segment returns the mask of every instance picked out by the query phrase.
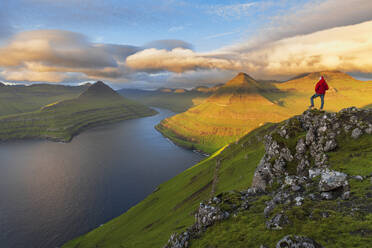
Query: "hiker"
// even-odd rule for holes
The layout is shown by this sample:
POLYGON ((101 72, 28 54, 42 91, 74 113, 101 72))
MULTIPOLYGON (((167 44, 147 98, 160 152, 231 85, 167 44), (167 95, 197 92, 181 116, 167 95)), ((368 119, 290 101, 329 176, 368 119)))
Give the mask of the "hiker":
POLYGON ((322 110, 324 105, 324 99, 325 93, 329 88, 323 76, 321 76, 319 81, 318 82, 315 87, 315 93, 310 99, 311 104, 309 107, 310 109, 314 107, 314 98, 320 97, 321 99, 321 105, 320 110, 322 110))

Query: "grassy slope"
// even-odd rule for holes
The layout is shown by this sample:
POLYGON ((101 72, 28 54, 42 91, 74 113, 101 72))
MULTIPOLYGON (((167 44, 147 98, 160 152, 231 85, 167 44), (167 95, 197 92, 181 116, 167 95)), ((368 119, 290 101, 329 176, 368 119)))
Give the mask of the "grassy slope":
POLYGON ((73 86, 54 85, 46 84, 37 84, 39 85, 25 86, 8 86, 0 87, 0 116, 22 113, 26 112, 35 111, 41 108, 42 106, 59 101, 75 98, 79 96, 82 92, 88 88, 87 85, 71 87, 73 86))
POLYGON ((135 100, 145 105, 168 109, 176 113, 180 113, 185 111, 191 107, 199 103, 208 97, 211 93, 206 92, 190 91, 182 92, 184 93, 164 92, 160 91, 130 90, 123 89, 123 90, 118 91, 118 93, 130 99, 135 100))
MULTIPOLYGON (((67 243, 63 248, 113 247, 139 247, 144 248, 163 247, 172 232, 180 232, 193 223, 194 219, 193 214, 200 202, 210 197, 215 174, 217 177, 215 184, 215 195, 226 191, 247 189, 251 184, 254 171, 264 153, 264 149, 261 139, 266 132, 276 126, 272 124, 267 124, 250 133, 237 142, 223 148, 214 155, 159 186, 158 190, 124 214, 89 233, 67 243), (221 160, 221 167, 216 171, 216 160, 221 160)), ((258 247, 260 243, 271 246, 286 234, 300 234, 309 236, 328 247, 365 247, 372 242, 371 234, 364 235, 361 230, 371 230, 372 224, 372 215, 362 217, 357 214, 353 216, 339 213, 335 211, 340 201, 323 201, 312 205, 308 202, 304 203, 305 209, 295 208, 286 212, 294 223, 281 231, 267 230, 264 225, 266 220, 262 214, 267 196, 263 196, 258 202, 247 211, 242 214, 213 226, 199 239, 192 242, 191 247, 258 247), (322 210, 331 213, 329 218, 320 218, 322 210), (313 211, 314 219, 307 218, 309 211, 313 211)), ((329 153, 331 166, 335 169, 346 172, 351 175, 369 175, 372 171, 372 141, 371 136, 365 135, 357 140, 346 138, 337 142, 341 145, 335 151, 329 153)), ((350 180, 352 196, 372 194, 369 179, 362 182, 350 180)), ((278 211, 285 206, 280 206, 274 211, 278 211)))
POLYGON ((67 100, 48 105, 38 110, 31 112, 0 117, 0 140, 32 138, 45 138, 63 141, 70 141, 72 137, 88 127, 115 122, 121 120, 136 118, 151 115, 156 112, 145 106, 126 99, 121 97, 108 98, 106 97, 101 98, 89 97, 84 98, 80 97, 75 99, 67 100))
MULTIPOLYGON (((239 214, 236 218, 232 218, 224 222, 219 223, 211 228, 199 239, 192 242, 191 248, 204 247, 214 247, 218 248, 229 247, 258 247, 259 244, 263 244, 269 247, 275 247, 276 242, 284 236, 288 234, 304 235, 312 238, 323 245, 328 248, 349 247, 369 247, 372 241, 372 214, 361 214, 357 212, 351 215, 348 209, 344 212, 340 211, 340 206, 349 206, 353 203, 356 207, 359 201, 368 202, 367 205, 372 205, 372 200, 370 196, 372 192, 371 184, 370 180, 359 181, 350 179, 351 191, 352 197, 360 197, 362 198, 345 201, 340 199, 332 201, 322 201, 318 202, 306 201, 302 207, 295 207, 289 210, 287 208, 286 213, 291 221, 291 225, 287 226, 281 230, 267 230, 265 226, 266 219, 263 214, 265 197, 246 212, 239 214), (331 215, 327 218, 320 217, 324 211, 331 215), (311 212, 313 216, 312 220, 308 217, 311 212)), ((342 145, 334 152, 329 152, 330 160, 330 164, 333 169, 344 172, 350 175, 359 175, 366 176, 372 174, 372 139, 370 135, 365 135, 358 140, 347 138, 342 139, 342 145)), ((283 209, 286 209, 285 205, 281 205, 276 208, 275 212, 277 213, 283 209)))
POLYGON ((224 159, 218 172, 219 180, 216 186, 216 193, 222 192, 226 190, 243 189, 250 186, 255 168, 264 153, 264 148, 262 144, 253 145, 256 143, 255 135, 260 132, 269 127, 269 124, 247 136, 238 144, 231 145, 222 151, 218 151, 214 155, 210 157, 159 186, 157 191, 153 193, 137 205, 129 210, 124 214, 96 229, 89 233, 67 243, 64 247, 77 247, 81 248, 88 247, 108 247, 112 248, 121 247, 141 247, 145 248, 162 247, 169 237, 172 232, 179 231, 192 224, 194 219, 193 213, 201 201, 210 197, 216 165, 216 159, 224 159), (242 150, 241 146, 244 142, 246 144, 242 150), (244 159, 247 154, 250 159, 244 159), (248 142, 253 146, 247 146, 248 142))
MULTIPOLYGON (((255 95, 240 93, 240 89, 230 94, 216 96, 212 96, 199 105, 194 107, 183 113, 168 118, 162 122, 158 128, 163 134, 178 143, 184 143, 186 147, 196 147, 207 152, 213 152, 228 143, 232 142, 241 137, 248 132, 268 121, 277 122, 303 112, 309 105, 309 98, 314 92, 314 84, 319 78, 320 73, 313 73, 300 78, 295 79, 284 83, 271 84, 277 91, 268 89, 267 85, 263 84, 259 87, 263 89, 255 95)), ((327 92, 326 98, 325 109, 329 111, 337 111, 348 106, 354 106, 361 107, 371 104, 372 82, 365 82, 356 80, 346 74, 338 72, 322 72, 332 89, 327 92)), ((316 99, 316 106, 319 106, 319 99, 316 99)), ((225 87, 222 87, 218 92, 225 87)))

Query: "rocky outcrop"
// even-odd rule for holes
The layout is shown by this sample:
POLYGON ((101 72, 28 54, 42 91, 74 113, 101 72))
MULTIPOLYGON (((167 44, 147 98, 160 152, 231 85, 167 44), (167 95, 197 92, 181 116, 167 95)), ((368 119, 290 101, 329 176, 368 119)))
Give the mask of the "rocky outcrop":
MULTIPOLYGON (((307 176, 315 171, 328 168, 328 157, 326 153, 334 150, 338 147, 337 138, 343 135, 349 136, 355 139, 360 137, 365 133, 371 133, 370 129, 372 128, 371 120, 372 110, 363 110, 352 107, 353 108, 344 109, 337 113, 329 113, 313 110, 306 111, 301 115, 288 120, 280 127, 275 130, 270 134, 266 135, 264 139, 265 149, 265 154, 261 160, 255 172, 253 180, 252 187, 258 188, 264 190, 275 182, 282 182, 283 177, 292 174, 307 176), (296 147, 290 147, 292 142, 296 142, 296 147), (313 170, 310 173, 309 169, 313 170), (304 136, 299 138, 297 136, 304 136)), ((346 176, 339 173, 322 170, 322 177, 325 180, 336 180, 346 178, 346 176)), ((326 190, 326 184, 322 186, 322 191, 329 191, 332 189, 326 190)))
MULTIPOLYGON (((244 191, 224 194, 219 195, 200 205, 195 217, 195 224, 179 235, 172 235, 167 244, 164 248, 185 248, 189 246, 190 240, 199 237, 209 226, 233 216, 238 212, 249 209, 256 199, 264 193, 271 197, 266 203, 263 213, 266 218, 266 228, 274 231, 282 229, 291 223, 291 219, 286 215, 284 210, 274 215, 274 211, 277 206, 283 204, 288 208, 295 207, 301 207, 305 201, 317 201, 339 199, 346 200, 350 198, 350 186, 348 180, 350 178, 347 174, 330 169, 327 153, 334 151, 338 146, 337 139, 342 138, 357 139, 365 135, 371 134, 372 126, 372 111, 353 108, 342 109, 339 113, 327 113, 322 111, 312 110, 305 111, 302 115, 294 117, 280 124, 264 137, 265 152, 255 171, 252 183, 252 187, 244 191)), ((299 236, 288 235, 279 241, 276 246, 281 248, 288 247, 318 248, 323 247, 310 238, 299 236)), ((360 176, 353 176, 354 180, 365 180, 360 176)), ((323 213, 322 217, 327 218, 329 213, 323 213)))
POLYGON ((287 235, 276 244, 276 248, 323 248, 323 246, 322 246, 313 240, 307 237, 301 236, 291 235, 287 235))

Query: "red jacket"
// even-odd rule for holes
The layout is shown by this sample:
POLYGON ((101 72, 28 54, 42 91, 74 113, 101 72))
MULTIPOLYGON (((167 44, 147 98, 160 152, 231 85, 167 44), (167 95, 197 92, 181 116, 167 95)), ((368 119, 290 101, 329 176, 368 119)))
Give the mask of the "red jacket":
POLYGON ((318 94, 325 94, 326 90, 330 89, 329 88, 323 76, 322 76, 318 83, 316 84, 315 88, 315 92, 318 94))

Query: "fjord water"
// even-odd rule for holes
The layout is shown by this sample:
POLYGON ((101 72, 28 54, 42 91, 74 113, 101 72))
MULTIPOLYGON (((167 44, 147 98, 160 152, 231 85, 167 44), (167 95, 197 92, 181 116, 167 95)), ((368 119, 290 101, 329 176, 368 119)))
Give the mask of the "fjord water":
POLYGON ((160 113, 155 116, 125 121, 116 124, 89 130, 75 137, 71 143, 58 143, 47 141, 19 141, 0 144, 0 247, 15 248, 51 248, 60 246, 65 242, 98 226, 119 215, 143 199, 155 189, 157 185, 174 176, 202 159, 201 155, 175 146, 154 129, 155 125, 165 118, 171 116, 172 112, 160 109, 155 109, 160 113))

